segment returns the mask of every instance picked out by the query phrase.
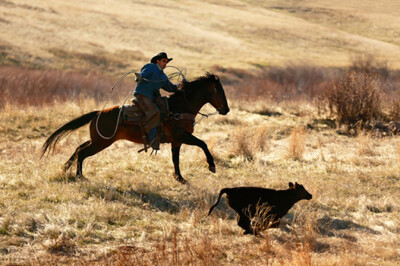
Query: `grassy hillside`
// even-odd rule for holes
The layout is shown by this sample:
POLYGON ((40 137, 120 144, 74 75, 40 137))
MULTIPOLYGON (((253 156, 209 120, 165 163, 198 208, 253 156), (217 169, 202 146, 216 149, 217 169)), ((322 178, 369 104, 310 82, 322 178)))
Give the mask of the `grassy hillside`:
POLYGON ((400 33, 399 4, 395 1, 318 1, 314 0, 296 1, 240 1, 234 0, 216 1, 81 1, 77 2, 65 1, 33 1, 8 0, 0 2, 0 64, 17 65, 44 68, 73 69, 95 69, 110 73, 119 73, 126 70, 137 69, 152 56, 160 51, 167 51, 169 55, 175 58, 174 65, 187 68, 190 75, 196 75, 210 69, 211 65, 222 65, 227 67, 252 68, 257 66, 282 65, 290 61, 322 66, 343 66, 348 64, 350 57, 359 54, 374 54, 378 60, 387 61, 394 68, 400 68, 400 33))

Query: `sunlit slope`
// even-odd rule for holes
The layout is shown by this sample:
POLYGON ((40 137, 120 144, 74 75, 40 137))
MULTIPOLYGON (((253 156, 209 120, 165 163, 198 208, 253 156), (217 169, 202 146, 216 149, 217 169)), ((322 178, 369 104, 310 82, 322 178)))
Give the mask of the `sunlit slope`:
POLYGON ((277 11, 281 13, 301 18, 308 21, 350 33, 389 43, 390 44, 400 45, 400 1, 382 0, 384 1, 356 0, 349 1, 339 0, 328 1, 314 0, 305 0, 301 1, 265 1, 261 3, 258 1, 248 1, 253 5, 261 5, 265 8, 277 11))
POLYGON ((289 62, 303 62, 324 66, 342 66, 347 65, 351 56, 362 53, 373 54, 379 59, 388 61, 391 67, 400 67, 400 22, 397 15, 400 10, 399 4, 394 1, 385 1, 378 7, 370 6, 374 1, 359 1, 355 4, 344 1, 330 1, 328 5, 323 1, 268 1, 268 5, 261 1, 128 1, 122 0, 84 1, 28 1, 9 0, 0 2, 0 64, 6 64, 67 69, 94 69, 107 72, 119 72, 130 69, 137 69, 152 56, 160 51, 165 51, 174 58, 173 64, 180 67, 185 66, 192 76, 203 72, 213 65, 222 65, 228 67, 248 68, 257 66, 278 65, 289 62))

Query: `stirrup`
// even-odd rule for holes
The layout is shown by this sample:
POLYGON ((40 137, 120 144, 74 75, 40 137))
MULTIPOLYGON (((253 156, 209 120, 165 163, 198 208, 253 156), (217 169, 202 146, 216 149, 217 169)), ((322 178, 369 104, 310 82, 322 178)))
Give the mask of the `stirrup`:
POLYGON ((151 143, 150 142, 150 147, 154 150, 160 150, 160 141, 156 138, 155 137, 151 143))
POLYGON ((145 142, 144 144, 144 148, 143 148, 139 150, 138 149, 138 153, 143 152, 141 151, 145 151, 147 154, 147 150, 152 146, 146 144, 145 142))
POLYGON ((148 151, 149 147, 151 147, 151 144, 147 145, 147 139, 145 135, 142 136, 144 146, 145 147, 139 150, 138 151, 139 154, 141 152, 144 151, 147 153, 147 149, 148 151))
POLYGON ((138 153, 143 152, 141 151, 145 151, 147 154, 147 149, 149 148, 145 143, 144 146, 145 144, 144 148, 143 148, 139 150, 138 149, 138 153))
POLYGON ((158 140, 154 139, 153 140, 149 145, 145 144, 144 143, 144 148, 143 148, 139 150, 138 151, 139 154, 140 152, 145 151, 147 154, 147 149, 152 148, 152 151, 150 155, 151 156, 155 150, 155 155, 156 155, 158 150, 160 150, 159 146, 159 142, 157 146, 155 146, 156 144, 154 143, 158 140), (152 146, 154 145, 155 147, 152 146))
POLYGON ((156 138, 154 138, 150 144, 150 146, 152 149, 151 154, 150 152, 150 156, 154 153, 156 156, 159 149, 160 151, 160 143, 158 139, 156 138))
POLYGON ((154 153, 156 157, 158 150, 154 149, 153 149, 150 154, 150 156, 154 153))

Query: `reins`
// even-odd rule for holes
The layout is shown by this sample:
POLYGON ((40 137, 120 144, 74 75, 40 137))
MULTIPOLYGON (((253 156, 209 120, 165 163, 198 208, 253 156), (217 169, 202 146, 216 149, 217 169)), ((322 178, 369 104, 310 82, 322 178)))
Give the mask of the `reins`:
POLYGON ((194 126, 199 123, 202 119, 207 118, 214 115, 218 114, 218 111, 216 111, 216 112, 204 114, 199 112, 200 116, 201 114, 202 116, 199 120, 194 122, 193 125, 194 126))

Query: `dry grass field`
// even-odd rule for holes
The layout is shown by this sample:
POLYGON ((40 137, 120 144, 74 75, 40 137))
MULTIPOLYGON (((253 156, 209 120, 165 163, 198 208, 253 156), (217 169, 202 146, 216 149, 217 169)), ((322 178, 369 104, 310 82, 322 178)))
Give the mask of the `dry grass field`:
POLYGON ((226 117, 216 116, 200 122, 196 127, 196 135, 206 141, 216 159, 217 173, 208 172, 204 156, 197 148, 185 146, 182 151, 181 166, 183 175, 191 183, 190 188, 174 181, 170 148, 166 143, 156 157, 137 153, 139 145, 121 141, 85 161, 84 170, 87 180, 75 180, 74 171, 63 174, 61 168, 75 148, 88 138, 87 128, 82 128, 60 143, 54 154, 40 159, 40 148, 46 137, 56 128, 77 115, 99 108, 92 99, 79 102, 68 101, 57 105, 39 108, 28 107, 23 110, 9 106, 1 110, 0 173, 0 256, 2 263, 52 264, 56 263, 132 265, 153 264, 233 264, 348 265, 362 264, 397 265, 400 258, 400 188, 399 183, 400 137, 376 138, 365 132, 356 137, 341 135, 320 121, 315 107, 306 102, 271 103, 230 101, 231 111, 226 117), (289 181, 302 183, 313 196, 312 200, 299 202, 287 215, 279 229, 270 229, 259 237, 242 235, 242 230, 236 224, 234 212, 223 201, 209 217, 207 213, 221 188, 236 186, 259 186, 285 190, 289 181), (266 108, 281 115, 268 116, 257 114, 266 108))
MULTIPOLYGON (((345 0, 259 1, 252 0, 160 1, 84 1, 0 0, 0 265, 256 265, 400 265, 400 139, 398 135, 367 130, 371 121, 391 125, 400 132, 400 22, 398 1, 345 0), (189 80, 210 70, 220 75, 231 110, 227 116, 212 116, 196 125, 194 135, 205 141, 215 159, 217 173, 209 173, 204 154, 199 148, 182 146, 180 163, 182 175, 191 183, 189 187, 174 181, 172 157, 169 145, 163 144, 157 156, 136 153, 143 146, 125 141, 119 141, 84 162, 85 181, 75 179, 75 166, 65 174, 61 169, 78 145, 89 139, 87 126, 60 141, 53 154, 40 158, 41 146, 54 130, 77 116, 102 108, 113 82, 125 72, 139 68, 160 50, 174 58, 173 65, 186 68, 189 80), (237 226, 235 213, 227 205, 224 197, 211 215, 206 215, 223 187, 256 186, 286 190, 289 181, 301 183, 314 196, 311 200, 298 202, 284 218, 279 228, 262 232, 262 236, 243 235, 243 230, 237 226)), ((134 85, 130 76, 113 94, 109 106, 120 104, 134 85)), ((215 112, 208 104, 202 112, 215 112)))

